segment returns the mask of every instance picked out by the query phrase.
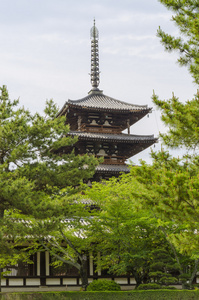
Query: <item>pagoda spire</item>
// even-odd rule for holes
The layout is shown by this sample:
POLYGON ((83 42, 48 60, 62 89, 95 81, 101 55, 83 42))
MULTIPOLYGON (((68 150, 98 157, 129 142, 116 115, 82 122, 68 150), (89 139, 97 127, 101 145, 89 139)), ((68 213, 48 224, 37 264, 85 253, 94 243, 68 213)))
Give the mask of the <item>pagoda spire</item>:
POLYGON ((99 78, 99 53, 98 46, 99 32, 95 25, 95 18, 94 20, 94 26, 92 27, 90 31, 91 45, 91 79, 92 91, 98 91, 98 86, 100 81, 99 78))

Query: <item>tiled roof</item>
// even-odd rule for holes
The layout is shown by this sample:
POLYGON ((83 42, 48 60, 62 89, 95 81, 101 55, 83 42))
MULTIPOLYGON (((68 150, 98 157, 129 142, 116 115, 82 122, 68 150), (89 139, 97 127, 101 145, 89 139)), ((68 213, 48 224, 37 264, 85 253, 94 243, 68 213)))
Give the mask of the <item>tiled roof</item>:
POLYGON ((101 92, 99 91, 97 92, 92 92, 87 96, 79 100, 68 100, 60 111, 58 115, 62 114, 65 110, 65 109, 68 105, 83 109, 107 110, 126 111, 132 111, 130 112, 137 111, 151 111, 151 107, 149 109, 147 105, 137 105, 124 102, 105 95, 101 92))
POLYGON ((120 134, 113 134, 95 133, 84 132, 74 131, 70 131, 68 134, 72 136, 78 136, 79 139, 87 140, 91 140, 110 141, 115 141, 129 143, 134 142, 153 141, 155 142, 158 139, 154 138, 154 135, 130 135, 122 133, 120 134))
POLYGON ((95 108, 107 108, 119 110, 134 110, 147 109, 147 106, 142 106, 131 104, 117 100, 111 97, 107 96, 102 93, 97 94, 93 93, 94 94, 91 94, 86 97, 79 100, 74 101, 72 100, 68 100, 68 103, 79 106, 83 106, 95 108))
POLYGON ((101 164, 96 167, 96 171, 97 173, 100 172, 112 172, 110 173, 116 172, 114 173, 122 172, 126 172, 124 173, 130 172, 130 168, 126 165, 113 165, 101 164))

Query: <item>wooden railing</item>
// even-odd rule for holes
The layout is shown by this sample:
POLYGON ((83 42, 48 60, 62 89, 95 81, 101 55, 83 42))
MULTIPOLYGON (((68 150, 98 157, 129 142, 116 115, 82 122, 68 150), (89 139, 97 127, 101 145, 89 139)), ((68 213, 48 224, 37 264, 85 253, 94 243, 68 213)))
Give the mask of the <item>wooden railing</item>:
POLYGON ((120 134, 122 130, 121 129, 119 126, 112 126, 96 125, 87 125, 89 124, 86 125, 81 127, 81 130, 87 132, 92 132, 103 133, 107 133, 120 134))
MULTIPOLYGON (((106 156, 105 155, 103 164, 107 164, 118 165, 125 165, 125 160, 127 160, 123 157, 121 156, 114 156, 116 157, 110 156, 106 156)), ((102 156, 97 155, 97 158, 99 158, 102 156)))

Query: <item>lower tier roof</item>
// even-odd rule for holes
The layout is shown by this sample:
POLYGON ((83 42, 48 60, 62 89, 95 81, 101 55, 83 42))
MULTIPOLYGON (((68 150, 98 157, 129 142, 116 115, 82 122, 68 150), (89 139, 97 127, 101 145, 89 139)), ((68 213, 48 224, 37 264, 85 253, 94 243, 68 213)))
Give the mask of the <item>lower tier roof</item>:
POLYGON ((129 166, 125 165, 111 165, 105 164, 101 164, 96 167, 96 173, 119 173, 121 172, 126 173, 130 172, 130 170, 129 166))
POLYGON ((157 142, 158 139, 153 136, 155 135, 130 135, 122 133, 120 134, 113 134, 97 133, 93 133, 74 131, 70 131, 68 134, 71 136, 78 136, 79 140, 86 140, 97 141, 95 140, 103 141, 112 142, 112 141, 124 143, 149 142, 149 143, 153 142, 153 143, 157 142))

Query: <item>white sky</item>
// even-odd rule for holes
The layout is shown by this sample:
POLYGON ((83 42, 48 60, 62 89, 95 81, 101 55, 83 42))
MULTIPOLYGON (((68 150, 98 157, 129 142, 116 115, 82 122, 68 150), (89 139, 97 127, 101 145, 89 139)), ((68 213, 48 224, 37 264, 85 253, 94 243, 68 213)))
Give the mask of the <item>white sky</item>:
MULTIPOLYGON (((177 34, 177 29, 171 21, 171 13, 156 0, 8 0, 0 0, 1 13, 0 20, 0 85, 7 85, 11 99, 20 98, 20 104, 33 111, 42 112, 46 99, 52 99, 61 108, 68 99, 76 100, 85 97, 91 88, 89 75, 90 71, 90 31, 95 16, 97 29, 99 30, 100 82, 99 88, 107 95, 122 101, 137 104, 147 104, 149 108, 153 106, 151 98, 154 89, 161 99, 168 99, 174 93, 183 101, 193 98, 197 88, 186 68, 180 68, 176 63, 177 54, 165 52, 156 34, 159 25, 168 33, 177 34)), ((160 112, 154 109, 153 113, 130 128, 132 134, 153 134, 157 137, 159 132, 166 131, 160 120, 160 112)), ((140 158, 149 161, 149 148, 132 159, 135 163, 140 158)), ((160 147, 160 142, 156 147, 157 151, 160 147)))

